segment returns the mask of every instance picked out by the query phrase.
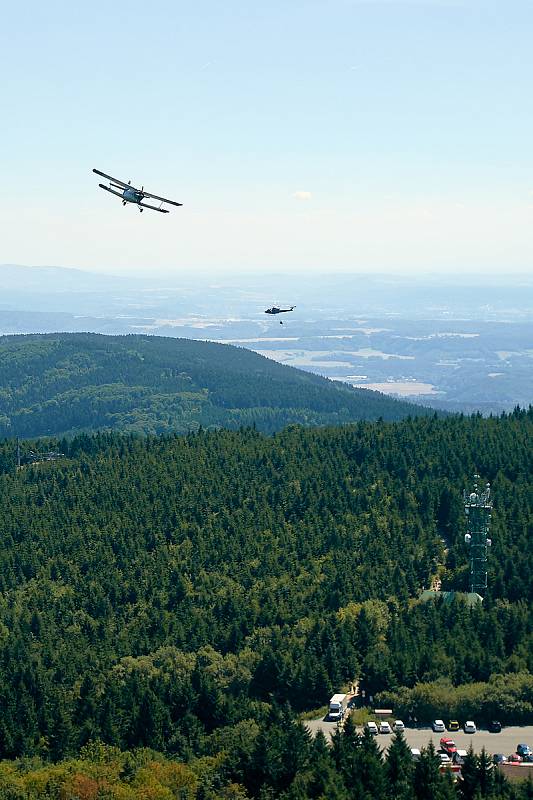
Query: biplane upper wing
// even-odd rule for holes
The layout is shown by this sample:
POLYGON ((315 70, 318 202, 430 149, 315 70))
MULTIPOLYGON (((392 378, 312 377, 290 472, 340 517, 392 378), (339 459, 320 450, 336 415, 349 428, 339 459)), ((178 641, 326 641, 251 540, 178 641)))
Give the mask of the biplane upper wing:
POLYGON ((153 194, 147 192, 143 191, 144 196, 152 199, 159 200, 163 202, 171 204, 175 206, 182 206, 183 204, 168 199, 163 197, 157 196, 153 194))
POLYGON ((99 187, 115 195, 122 198, 124 193, 115 191, 107 186, 104 186, 106 185, 99 183, 99 187))
POLYGON ((114 182, 127 189, 131 188, 134 189, 131 185, 104 173, 96 169, 93 169, 93 172, 109 180, 114 182))

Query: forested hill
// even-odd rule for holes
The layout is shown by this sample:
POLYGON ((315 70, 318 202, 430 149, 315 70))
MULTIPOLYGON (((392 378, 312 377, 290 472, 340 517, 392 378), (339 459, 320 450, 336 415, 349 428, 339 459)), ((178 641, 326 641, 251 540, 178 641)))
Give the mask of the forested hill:
POLYGON ((369 693, 399 693, 393 707, 408 703, 424 721, 438 709, 445 718, 456 713, 460 695, 463 718, 521 723, 532 719, 532 629, 533 553, 531 548, 533 411, 501 418, 427 418, 311 429, 294 426, 270 437, 253 430, 200 432, 183 436, 137 437, 106 433, 55 443, 66 455, 59 461, 12 468, 13 440, 0 444, 0 459, 7 467, 0 477, 0 757, 38 754, 55 758, 73 753, 93 738, 124 748, 147 746, 185 758, 211 755, 218 780, 244 783, 254 797, 259 784, 273 782, 273 796, 295 776, 289 743, 284 763, 276 755, 292 728, 271 721, 287 701, 297 710, 322 706, 333 691, 358 676, 369 693), (488 590, 482 607, 416 601, 445 557, 443 538, 448 550, 442 588, 467 588, 462 492, 476 470, 493 483, 494 504, 488 590), (402 700, 418 683, 430 686, 436 687, 402 700))
POLYGON ((428 415, 428 410, 370 391, 337 384, 315 375, 276 363, 246 349, 200 341, 139 335, 111 336, 92 334, 45 334, 0 337, 0 436, 31 437, 108 429, 146 433, 183 432, 203 426, 236 428, 254 425, 261 431, 273 432, 292 422, 310 425, 333 424, 359 420, 398 420, 410 415, 428 415))

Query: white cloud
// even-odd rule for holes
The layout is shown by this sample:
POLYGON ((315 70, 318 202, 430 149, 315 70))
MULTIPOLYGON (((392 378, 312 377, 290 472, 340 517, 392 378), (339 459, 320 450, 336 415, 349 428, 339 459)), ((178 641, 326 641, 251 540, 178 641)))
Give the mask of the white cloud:
POLYGON ((300 190, 293 193, 293 197, 297 198, 296 199, 305 201, 311 199, 312 195, 312 192, 300 190))

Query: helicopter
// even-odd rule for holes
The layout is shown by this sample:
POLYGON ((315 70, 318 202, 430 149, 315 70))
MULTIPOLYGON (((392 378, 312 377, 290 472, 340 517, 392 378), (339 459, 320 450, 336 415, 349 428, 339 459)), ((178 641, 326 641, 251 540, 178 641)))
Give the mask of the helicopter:
MULTIPOLYGON (((277 306, 273 306, 263 312, 270 315, 276 315, 281 313, 285 313, 292 312, 296 306, 292 306, 288 308, 282 308, 277 306)), ((279 320, 280 324, 283 325, 283 321, 279 320)))
POLYGON ((288 308, 282 308, 275 306, 274 306, 264 311, 264 313, 272 315, 275 315, 281 313, 285 313, 293 311, 296 306, 292 306, 288 308))

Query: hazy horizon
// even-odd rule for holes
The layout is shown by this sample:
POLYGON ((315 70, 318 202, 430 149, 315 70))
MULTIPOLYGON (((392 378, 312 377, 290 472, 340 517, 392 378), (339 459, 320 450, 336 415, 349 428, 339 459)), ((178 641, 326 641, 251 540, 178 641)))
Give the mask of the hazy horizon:
POLYGON ((406 271, 358 269, 344 270, 340 268, 330 269, 317 267, 313 269, 301 268, 275 268, 259 270, 226 270, 222 273, 215 267, 195 268, 193 273, 186 267, 166 268, 141 267, 133 273, 129 267, 95 265, 94 267, 86 267, 70 264, 30 264, 18 262, 0 263, 0 270, 7 268, 17 268, 35 270, 57 269, 104 277, 131 278, 146 280, 178 278, 194 281, 204 279, 221 281, 226 280, 269 278, 299 278, 306 274, 318 279, 339 276, 368 278, 373 279, 413 280, 443 283, 450 282, 453 286, 468 280, 486 279, 488 286, 501 282, 507 285, 515 282, 533 284, 533 272, 529 270, 509 272, 504 270, 500 272, 475 271, 466 269, 455 271, 406 271))

